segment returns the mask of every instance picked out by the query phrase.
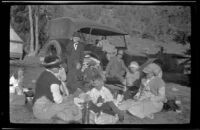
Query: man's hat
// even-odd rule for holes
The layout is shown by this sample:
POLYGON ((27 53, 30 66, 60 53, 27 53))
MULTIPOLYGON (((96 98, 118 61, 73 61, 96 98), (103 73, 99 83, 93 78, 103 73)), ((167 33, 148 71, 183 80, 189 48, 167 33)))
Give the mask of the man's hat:
POLYGON ((59 65, 63 63, 58 56, 46 56, 44 59, 43 64, 42 62, 42 66, 44 66, 46 68, 58 68, 61 66, 59 65))

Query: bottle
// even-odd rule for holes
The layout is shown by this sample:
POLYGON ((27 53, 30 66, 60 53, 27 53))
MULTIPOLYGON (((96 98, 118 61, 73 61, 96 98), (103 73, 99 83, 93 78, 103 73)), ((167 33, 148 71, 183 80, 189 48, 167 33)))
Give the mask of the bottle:
POLYGON ((82 123, 85 124, 89 124, 89 102, 85 102, 84 104, 83 113, 82 123))

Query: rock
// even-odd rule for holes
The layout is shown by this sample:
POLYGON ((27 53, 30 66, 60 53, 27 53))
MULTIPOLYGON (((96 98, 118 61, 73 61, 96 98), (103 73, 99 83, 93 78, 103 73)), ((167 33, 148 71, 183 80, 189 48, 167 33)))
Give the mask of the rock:
POLYGON ((175 103, 179 105, 181 104, 181 101, 180 100, 176 100, 176 102, 175 103))
POLYGON ((182 111, 180 110, 176 110, 177 113, 182 113, 182 111))

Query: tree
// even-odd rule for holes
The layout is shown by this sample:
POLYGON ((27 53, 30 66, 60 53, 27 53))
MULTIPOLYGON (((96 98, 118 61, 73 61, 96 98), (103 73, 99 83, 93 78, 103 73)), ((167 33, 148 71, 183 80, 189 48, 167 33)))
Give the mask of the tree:
POLYGON ((30 56, 34 55, 34 36, 33 23, 32 12, 32 8, 29 4, 28 8, 29 10, 29 15, 30 29, 30 50, 29 54, 30 56))
POLYGON ((26 42, 29 40, 29 33, 30 27, 29 22, 28 11, 28 7, 24 5, 14 5, 16 6, 11 6, 10 11, 10 24, 17 33, 23 40, 24 42, 25 40, 24 47, 28 48, 29 44, 28 43, 30 42, 26 42))
POLYGON ((177 43, 186 44, 185 40, 189 34, 191 36, 191 23, 190 8, 186 6, 148 6, 126 5, 38 5, 31 6, 21 5, 12 6, 11 11, 11 23, 18 34, 30 44, 30 52, 35 51, 36 54, 41 47, 47 42, 48 38, 47 26, 47 21, 55 18, 68 16, 71 17, 81 17, 110 26, 113 26, 127 32, 132 36, 138 36, 142 38, 149 38, 154 39, 158 41, 162 40, 166 42, 173 40, 177 43), (33 34, 30 33, 34 30, 33 34), (34 39, 30 38, 34 36, 34 39), (33 40, 34 44, 31 44, 33 40))
POLYGON ((35 21, 35 48, 34 55, 36 55, 38 53, 39 49, 39 30, 38 32, 39 28, 38 24, 39 18, 38 19, 39 12, 39 5, 35 7, 35 11, 34 15, 35 21))

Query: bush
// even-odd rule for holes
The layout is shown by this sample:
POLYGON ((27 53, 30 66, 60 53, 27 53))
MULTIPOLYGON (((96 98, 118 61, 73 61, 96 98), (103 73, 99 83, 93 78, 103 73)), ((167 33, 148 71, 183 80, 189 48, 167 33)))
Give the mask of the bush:
POLYGON ((141 38, 146 39, 155 40, 155 37, 148 33, 143 33, 141 37, 141 38))
POLYGON ((177 32, 174 36, 173 40, 178 43, 185 45, 187 40, 187 37, 185 32, 181 31, 177 31, 177 32))

